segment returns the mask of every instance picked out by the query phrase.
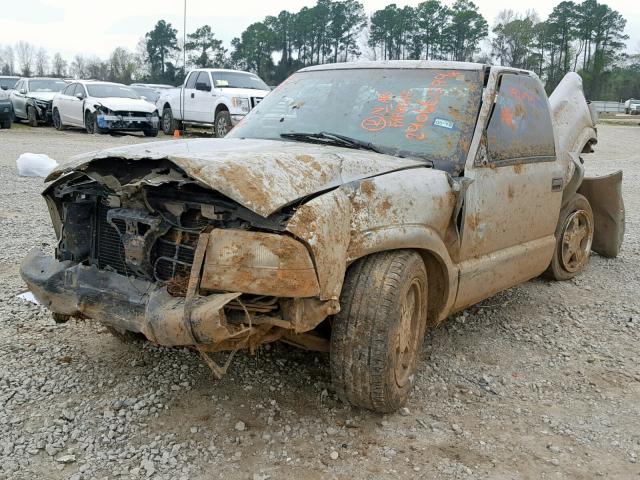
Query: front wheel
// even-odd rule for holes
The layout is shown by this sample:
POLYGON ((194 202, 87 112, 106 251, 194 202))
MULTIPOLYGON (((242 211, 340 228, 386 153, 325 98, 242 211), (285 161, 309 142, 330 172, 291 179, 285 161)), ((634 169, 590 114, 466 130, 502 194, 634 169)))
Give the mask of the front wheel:
POLYGON ((551 262, 544 275, 549 278, 557 280, 566 280, 572 278, 585 269, 588 263, 594 234, 594 221, 592 209, 587 199, 580 194, 576 194, 561 211, 558 224, 555 232, 556 244, 551 262))
POLYGON ((168 107, 163 110, 162 121, 162 130, 165 135, 173 135, 175 131, 180 129, 180 124, 174 117, 172 113, 172 108, 168 107))
POLYGON ((85 114, 85 128, 87 133, 90 134, 94 134, 96 130, 95 115, 88 111, 86 111, 85 114))
POLYGON ((330 361, 333 384, 339 396, 352 404, 382 413, 392 412, 404 405, 413 386, 416 368, 427 322, 427 273, 423 259, 417 252, 410 250, 397 250, 372 255, 357 261, 348 269, 341 297, 341 311, 334 319, 331 337, 330 361))
POLYGON ((229 112, 225 110, 221 110, 216 114, 214 128, 216 138, 222 138, 232 129, 231 118, 229 112))
POLYGON ((65 129, 60 116, 58 108, 54 109, 52 115, 53 125, 56 130, 61 131, 65 129))
POLYGON ((27 107, 27 117, 29 126, 33 127, 37 127, 38 125, 38 120, 37 113, 34 107, 27 107))
POLYGON ((158 129, 149 129, 147 130, 143 130, 143 133, 145 137, 157 137, 158 135, 158 129))

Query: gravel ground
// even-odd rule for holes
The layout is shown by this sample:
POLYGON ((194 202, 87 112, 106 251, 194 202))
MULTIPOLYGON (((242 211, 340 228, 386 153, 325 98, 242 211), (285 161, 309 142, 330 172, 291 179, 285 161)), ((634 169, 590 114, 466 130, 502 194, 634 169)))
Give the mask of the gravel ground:
POLYGON ((0 134, 0 269, 3 279, 0 306, 0 478, 24 479, 181 478, 278 479, 319 478, 532 479, 640 478, 640 374, 639 244, 640 168, 637 152, 640 127, 601 126, 598 152, 587 159, 587 171, 592 174, 624 169, 627 234, 622 255, 613 261, 594 255, 586 273, 570 282, 556 283, 537 279, 503 293, 452 318, 428 334, 414 392, 406 409, 394 415, 380 416, 340 403, 330 388, 328 357, 279 345, 262 348, 256 356, 238 355, 225 379, 217 382, 193 350, 159 348, 148 343, 122 344, 99 325, 79 320, 56 326, 44 309, 14 297, 25 288, 18 274, 19 261, 32 246, 52 249, 54 238, 45 206, 39 195, 43 181, 16 176, 15 159, 22 152, 46 153, 62 162, 70 155, 110 146, 146 141, 138 136, 107 137, 18 126, 0 134))

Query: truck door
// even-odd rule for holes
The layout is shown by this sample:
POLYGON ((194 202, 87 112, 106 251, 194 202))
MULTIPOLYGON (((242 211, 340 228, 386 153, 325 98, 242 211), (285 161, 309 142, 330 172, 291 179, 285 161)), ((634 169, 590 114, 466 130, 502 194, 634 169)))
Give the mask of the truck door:
POLYGON ((215 99, 213 92, 211 77, 209 71, 201 71, 196 81, 196 90, 194 108, 196 121, 204 123, 213 123, 215 111, 214 107, 215 99))
POLYGON ((560 210, 563 186, 563 172, 556 153, 556 143, 548 99, 538 78, 526 74, 502 73, 496 77, 497 93, 484 129, 476 157, 468 160, 464 174, 473 180, 466 192, 461 229, 460 280, 456 308, 462 308, 542 273, 549 264, 555 245, 554 233, 560 210))
POLYGON ((187 121, 196 121, 194 108, 197 102, 196 99, 196 81, 200 72, 198 71, 191 71, 182 90, 181 106, 180 107, 182 120, 187 121))

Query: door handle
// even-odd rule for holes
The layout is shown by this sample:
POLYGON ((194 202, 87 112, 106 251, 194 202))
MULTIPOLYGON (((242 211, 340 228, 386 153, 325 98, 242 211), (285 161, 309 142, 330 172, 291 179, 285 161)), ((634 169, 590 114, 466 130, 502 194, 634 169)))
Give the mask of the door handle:
POLYGON ((556 192, 564 190, 563 189, 564 179, 561 177, 557 177, 552 179, 552 184, 551 188, 552 192, 556 192))
POLYGON ((194 98, 195 94, 193 93, 191 93, 191 98, 194 98))

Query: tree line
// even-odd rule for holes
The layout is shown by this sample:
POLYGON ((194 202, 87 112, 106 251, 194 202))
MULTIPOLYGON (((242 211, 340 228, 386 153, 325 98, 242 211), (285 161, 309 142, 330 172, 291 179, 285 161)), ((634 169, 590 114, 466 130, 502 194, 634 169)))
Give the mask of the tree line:
POLYGON ((250 25, 226 48, 210 25, 203 25, 187 35, 184 45, 178 38, 177 29, 164 20, 159 20, 151 31, 147 32, 133 52, 118 46, 106 60, 91 56, 76 55, 69 63, 58 52, 50 59, 46 51, 23 41, 0 49, 0 71, 4 74, 20 73, 25 76, 50 74, 59 77, 93 78, 128 83, 135 80, 159 83, 180 84, 185 74, 183 56, 186 52, 187 67, 209 67, 236 68, 255 72, 270 84, 277 84, 295 71, 306 66, 360 59, 411 59, 476 61, 533 70, 541 77, 550 92, 568 71, 578 71, 583 78, 588 98, 617 100, 621 98, 640 97, 640 55, 625 55, 626 21, 619 12, 596 0, 585 0, 580 3, 569 0, 559 2, 546 20, 541 20, 533 10, 522 13, 506 10, 500 13, 491 28, 472 0, 456 0, 450 7, 438 0, 425 0, 414 7, 391 4, 368 15, 358 0, 317 0, 316 5, 291 12, 285 10, 250 25))

